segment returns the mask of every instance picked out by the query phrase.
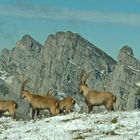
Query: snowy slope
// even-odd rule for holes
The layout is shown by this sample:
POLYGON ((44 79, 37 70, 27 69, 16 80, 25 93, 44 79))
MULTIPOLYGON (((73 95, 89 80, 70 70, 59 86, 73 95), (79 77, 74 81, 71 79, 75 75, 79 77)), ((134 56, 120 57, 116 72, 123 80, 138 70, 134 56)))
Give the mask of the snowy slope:
POLYGON ((105 112, 98 114, 88 114, 84 113, 82 114, 76 113, 72 113, 64 116, 64 115, 53 117, 27 121, 19 120, 21 121, 14 121, 9 117, 4 117, 0 118, 0 140, 13 140, 11 139, 18 140, 71 140, 75 140, 79 139, 80 140, 84 139, 89 140, 128 140, 132 139, 139 140, 140 138, 140 112, 138 111, 133 111, 129 112, 105 112))

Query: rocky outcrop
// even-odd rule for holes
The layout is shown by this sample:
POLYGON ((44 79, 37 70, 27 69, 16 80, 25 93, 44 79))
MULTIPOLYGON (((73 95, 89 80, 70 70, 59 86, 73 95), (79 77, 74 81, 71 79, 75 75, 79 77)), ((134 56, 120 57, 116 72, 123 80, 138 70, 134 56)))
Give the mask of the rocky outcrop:
MULTIPOLYGON (((108 73, 112 72, 115 66, 116 62, 112 58, 102 51, 77 34, 75 34, 71 32, 59 32, 54 35, 49 36, 44 46, 44 56, 45 62, 47 67, 46 68, 45 74, 44 83, 47 83, 48 79, 50 81, 46 86, 48 85, 48 89, 49 87, 53 87, 56 89, 64 91, 69 93, 73 93, 77 94, 78 92, 78 88, 80 80, 81 70, 85 69, 87 73, 92 72, 91 78, 89 78, 93 81, 99 79, 103 71, 108 73)), ((89 83, 92 87, 92 83, 94 86, 94 81, 89 83)))
POLYGON ((12 84, 8 85, 9 89, 8 92, 18 101, 20 105, 19 114, 25 117, 27 110, 28 106, 26 102, 18 99, 20 95, 20 90, 23 79, 29 78, 31 82, 25 88, 29 90, 36 94, 46 94, 49 89, 52 89, 55 97, 60 99, 66 96, 70 95, 74 97, 77 102, 78 110, 82 111, 86 111, 86 106, 83 100, 82 94, 80 96, 79 90, 80 76, 83 69, 85 69, 87 73, 91 72, 90 76, 87 81, 88 85, 96 90, 101 90, 112 91, 118 98, 116 105, 116 109, 134 109, 139 107, 139 96, 138 92, 139 88, 135 85, 140 79, 140 65, 139 61, 134 56, 133 51, 130 47, 126 46, 121 49, 119 53, 117 61, 116 61, 104 52, 98 48, 82 37, 78 34, 69 31, 67 32, 58 32, 55 34, 49 36, 43 45, 34 40, 31 36, 27 35, 23 36, 23 38, 17 42, 16 47, 11 50, 6 49, 1 52, 0 61, 0 70, 5 71, 11 76, 13 76, 12 80, 12 84))
POLYGON ((139 104, 140 93, 138 92, 139 90, 139 86, 136 85, 137 82, 140 81, 140 61, 135 58, 134 55, 132 48, 128 47, 129 46, 124 46, 124 47, 120 49, 118 56, 117 63, 114 70, 112 77, 112 90, 114 91, 118 98, 117 108, 121 110, 135 109, 140 107, 139 104))

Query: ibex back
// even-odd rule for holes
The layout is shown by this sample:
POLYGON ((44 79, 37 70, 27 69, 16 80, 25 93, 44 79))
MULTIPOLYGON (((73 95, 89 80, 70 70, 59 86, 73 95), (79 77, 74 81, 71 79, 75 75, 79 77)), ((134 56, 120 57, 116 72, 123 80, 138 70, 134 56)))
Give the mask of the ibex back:
POLYGON ((75 100, 70 96, 69 96, 65 98, 60 101, 59 102, 59 107, 60 113, 68 113, 73 112, 73 107, 75 103, 75 100))
POLYGON ((21 97, 27 99, 27 100, 29 103, 32 110, 32 118, 34 118, 35 113, 37 110, 37 116, 39 115, 39 111, 42 110, 48 109, 52 116, 53 115, 58 115, 59 113, 58 104, 56 100, 52 98, 48 97, 49 98, 45 97, 47 96, 35 95, 27 90, 24 90, 24 86, 25 86, 26 80, 23 84, 22 88, 21 97))

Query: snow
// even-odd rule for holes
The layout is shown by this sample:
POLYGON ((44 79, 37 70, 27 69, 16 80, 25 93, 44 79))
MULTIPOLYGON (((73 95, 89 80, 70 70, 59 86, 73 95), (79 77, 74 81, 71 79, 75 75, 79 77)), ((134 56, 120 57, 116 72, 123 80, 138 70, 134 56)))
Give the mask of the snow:
POLYGON ((75 63, 71 60, 68 61, 73 65, 77 67, 77 64, 75 63))
POLYGON ((14 77, 15 76, 10 76, 7 72, 3 71, 0 71, 0 79, 6 82, 7 84, 11 84, 14 77))
POLYGON ((135 84, 139 87, 140 87, 140 81, 135 84))
MULTIPOLYGON (((75 66, 76 66, 77 69, 80 69, 82 67, 78 66, 77 66, 78 65, 71 60, 69 60, 70 64, 71 64, 75 66)), ((73 71, 75 71, 74 69, 73 71)))
POLYGON ((105 72, 105 70, 103 70, 102 69, 101 74, 104 74, 105 72))
POLYGON ((134 68, 133 66, 128 65, 126 66, 134 72, 134 73, 139 74, 140 74, 140 70, 134 68))
POLYGON ((135 111, 123 112, 120 111, 116 112, 102 112, 98 114, 92 113, 93 114, 82 113, 82 114, 75 112, 71 113, 67 115, 62 115, 53 117, 37 119, 28 121, 26 120, 13 121, 10 117, 1 117, 0 120, 0 139, 4 139, 11 140, 11 139, 18 140, 72 140, 82 139, 91 140, 119 140, 124 140, 133 139, 138 140, 140 136, 140 122, 139 120, 140 116, 140 112, 136 110, 135 111), (115 120, 114 122, 112 121, 115 120))
POLYGON ((8 74, 3 71, 0 71, 0 79, 5 80, 7 75, 8 74))

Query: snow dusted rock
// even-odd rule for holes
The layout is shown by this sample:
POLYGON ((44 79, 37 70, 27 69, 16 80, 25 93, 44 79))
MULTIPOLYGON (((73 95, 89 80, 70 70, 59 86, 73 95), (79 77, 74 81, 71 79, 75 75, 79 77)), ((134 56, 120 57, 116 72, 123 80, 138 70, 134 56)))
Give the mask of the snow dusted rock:
POLYGON ((0 97, 3 98, 8 98, 9 96, 13 96, 11 95, 13 94, 9 93, 11 85, 12 85, 13 80, 14 76, 9 75, 8 73, 4 71, 0 71, 0 97))
POLYGON ((6 82, 8 84, 12 84, 12 79, 13 81, 14 76, 10 76, 7 72, 3 71, 0 71, 0 80, 2 80, 6 82))

